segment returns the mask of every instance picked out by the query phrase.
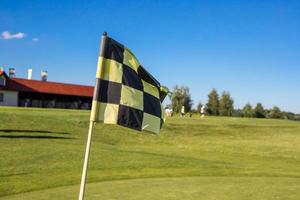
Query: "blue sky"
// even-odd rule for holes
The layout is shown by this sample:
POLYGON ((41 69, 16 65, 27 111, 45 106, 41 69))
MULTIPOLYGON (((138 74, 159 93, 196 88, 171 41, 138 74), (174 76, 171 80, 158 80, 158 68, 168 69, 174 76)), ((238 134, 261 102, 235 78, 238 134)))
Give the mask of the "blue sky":
POLYGON ((171 88, 176 84, 189 86, 195 104, 199 102, 206 102, 208 92, 215 87, 220 93, 224 90, 229 90, 235 101, 235 107, 240 107, 249 102, 253 105, 260 101, 268 108, 276 105, 285 110, 300 113, 300 1, 284 0, 267 0, 189 1, 157 1, 153 0, 145 1, 49 1, 19 1, 1 0, 0 7, 0 31, 2 35, 0 41, 0 66, 16 68, 18 77, 26 77, 27 68, 33 68, 33 78, 38 79, 41 70, 45 69, 49 71, 49 81, 55 81, 94 85, 97 58, 101 33, 106 30, 110 36, 127 46, 134 52, 141 62, 162 84, 171 88))

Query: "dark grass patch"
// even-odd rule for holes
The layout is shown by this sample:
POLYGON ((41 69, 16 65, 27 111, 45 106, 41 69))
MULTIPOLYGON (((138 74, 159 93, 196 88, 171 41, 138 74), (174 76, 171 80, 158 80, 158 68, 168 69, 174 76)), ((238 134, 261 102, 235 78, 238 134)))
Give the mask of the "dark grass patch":
POLYGON ((0 138, 16 139, 73 139, 75 138, 68 137, 52 136, 43 136, 45 135, 41 136, 25 135, 0 135, 0 138))
POLYGON ((63 134, 71 134, 67 132, 48 131, 44 130, 24 130, 8 129, 0 129, 0 132, 4 132, 9 133, 13 132, 14 134, 14 132, 17 133, 48 133, 63 134))

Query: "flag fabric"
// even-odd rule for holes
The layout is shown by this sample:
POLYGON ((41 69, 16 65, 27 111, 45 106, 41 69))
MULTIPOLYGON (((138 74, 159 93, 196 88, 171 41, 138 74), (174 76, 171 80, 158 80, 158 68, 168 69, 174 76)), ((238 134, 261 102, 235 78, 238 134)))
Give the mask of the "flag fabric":
POLYGON ((128 48, 109 37, 105 36, 98 60, 98 65, 96 77, 96 83, 93 100, 91 116, 91 121, 112 124, 116 124, 137 130, 142 131, 144 130, 156 133, 158 134, 163 123, 164 119, 164 113, 162 105, 162 102, 168 93, 168 89, 166 87, 162 87, 156 79, 142 67, 138 60, 135 56, 128 48))

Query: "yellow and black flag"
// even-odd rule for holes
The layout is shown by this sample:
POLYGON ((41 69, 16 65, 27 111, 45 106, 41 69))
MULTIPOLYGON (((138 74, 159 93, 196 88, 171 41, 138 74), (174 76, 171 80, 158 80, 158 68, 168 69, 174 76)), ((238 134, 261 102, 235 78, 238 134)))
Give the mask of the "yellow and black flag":
POLYGON ((164 113, 162 106, 162 102, 168 93, 168 89, 161 86, 159 82, 149 73, 144 69, 131 51, 123 45, 108 37, 104 33, 102 37, 102 41, 98 63, 98 67, 96 77, 96 81, 91 116, 91 121, 107 123, 112 124, 116 124, 137 130, 144 130, 156 133, 158 134, 163 123, 164 113))

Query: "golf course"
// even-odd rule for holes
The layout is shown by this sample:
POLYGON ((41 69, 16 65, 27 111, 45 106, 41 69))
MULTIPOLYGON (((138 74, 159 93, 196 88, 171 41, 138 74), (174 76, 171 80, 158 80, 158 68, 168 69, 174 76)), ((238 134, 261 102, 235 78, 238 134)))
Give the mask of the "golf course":
MULTIPOLYGON (((136 131, 116 125, 96 124, 92 142, 86 190, 86 200, 106 200, 110 199, 131 200, 169 200, 174 199, 183 200, 228 200, 249 199, 264 200, 269 199, 296 200, 300 199, 300 122, 284 120, 224 117, 206 117, 201 120, 199 114, 192 117, 184 117, 176 116, 168 118, 161 131, 160 135, 136 131)), ((89 111, 74 110, 0 107, 0 200, 7 200, 66 200, 78 198, 86 142, 89 122, 89 111)))

